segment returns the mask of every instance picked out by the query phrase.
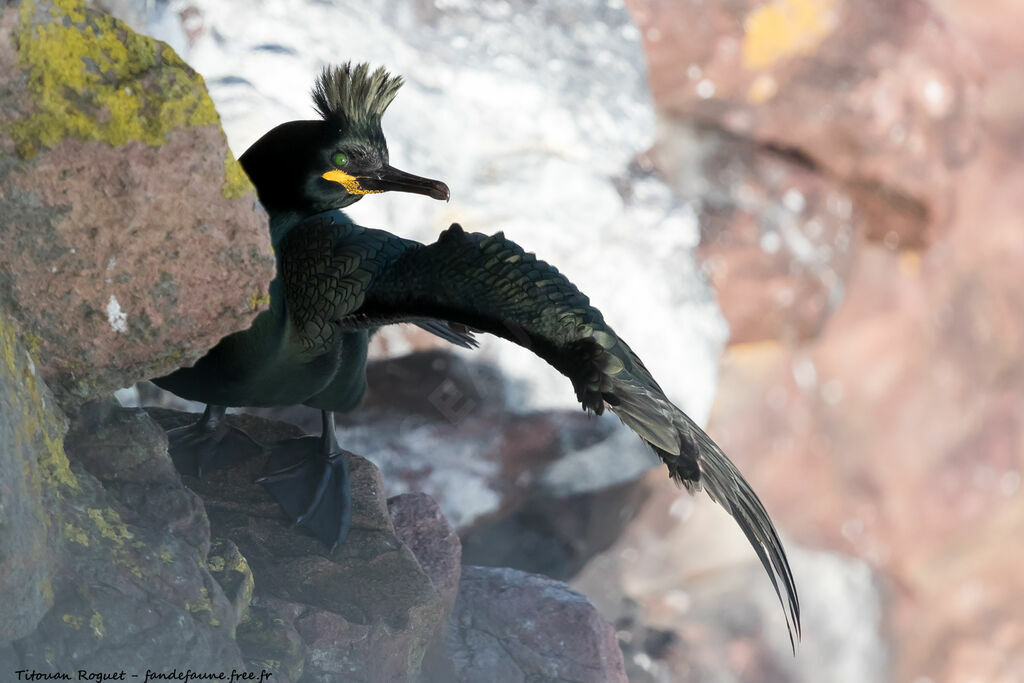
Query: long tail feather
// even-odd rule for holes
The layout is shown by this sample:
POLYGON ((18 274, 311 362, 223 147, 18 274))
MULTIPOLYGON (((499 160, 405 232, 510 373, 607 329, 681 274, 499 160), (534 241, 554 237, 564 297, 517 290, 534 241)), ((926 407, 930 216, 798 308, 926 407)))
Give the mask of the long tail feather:
POLYGON ((800 607, 794 579, 783 545, 765 508, 753 489, 726 455, 704 431, 666 397, 637 358, 623 342, 607 351, 630 361, 622 364, 623 370, 613 375, 604 374, 599 383, 603 400, 609 409, 642 438, 667 465, 672 478, 693 493, 702 488, 734 518, 753 548, 770 579, 784 611, 792 648, 800 637, 800 607))

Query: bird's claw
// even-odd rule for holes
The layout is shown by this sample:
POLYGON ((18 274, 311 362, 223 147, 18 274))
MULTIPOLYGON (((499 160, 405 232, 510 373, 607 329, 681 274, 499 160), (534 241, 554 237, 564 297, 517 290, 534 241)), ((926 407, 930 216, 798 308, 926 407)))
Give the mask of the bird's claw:
POLYGON ((249 458, 261 454, 265 448, 242 430, 224 422, 212 426, 201 421, 167 431, 168 451, 178 472, 201 479, 207 473, 232 466, 249 458))
POLYGON ((304 437, 274 444, 267 467, 271 471, 257 480, 279 504, 294 526, 300 526, 306 529, 332 551, 347 537, 351 516, 351 498, 349 490, 348 455, 345 451, 324 452, 322 440, 315 437, 304 437), (288 462, 275 468, 275 463, 288 462))

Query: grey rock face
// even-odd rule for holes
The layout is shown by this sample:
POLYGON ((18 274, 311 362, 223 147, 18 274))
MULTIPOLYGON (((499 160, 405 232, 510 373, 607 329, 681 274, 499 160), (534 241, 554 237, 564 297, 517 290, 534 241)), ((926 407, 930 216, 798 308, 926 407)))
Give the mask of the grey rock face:
POLYGON ((551 579, 510 569, 465 567, 447 641, 460 682, 489 681, 496 683, 516 683, 539 680, 626 682, 622 656, 612 626, 602 619, 596 608, 582 595, 551 579))
MULTIPOLYGON (((182 486, 167 457, 166 442, 160 429, 141 411, 130 411, 109 403, 86 405, 69 430, 64 473, 56 480, 43 479, 50 552, 59 570, 51 580, 39 582, 49 594, 50 610, 12 645, 21 665, 42 671, 72 663, 88 669, 128 668, 138 671, 175 667, 185 663, 195 667, 242 666, 233 632, 249 601, 231 601, 208 570, 209 530, 201 500, 182 486), (102 463, 95 476, 86 469, 94 463, 102 463)), ((53 453, 65 457, 58 439, 53 453)))
POLYGON ((56 534, 46 508, 53 498, 51 487, 60 486, 60 480, 73 480, 61 444, 61 437, 65 428, 64 419, 37 372, 32 358, 19 342, 7 313, 0 307, 0 471, 3 475, 0 485, 0 592, 4 597, 4 618, 0 620, 0 643, 24 636, 31 631, 53 601, 53 584, 57 568, 55 555, 51 542, 56 534))
MULTIPOLYGON (((348 541, 330 555, 319 541, 292 528, 275 503, 254 480, 263 473, 264 461, 258 457, 237 467, 208 474, 201 480, 186 478, 189 485, 202 495, 214 537, 230 540, 251 568, 258 600, 239 632, 239 642, 252 668, 280 667, 287 676, 299 672, 310 680, 411 681, 418 677, 426 650, 437 640, 455 597, 461 549, 457 535, 428 496, 414 495, 386 499, 378 470, 362 457, 350 456, 350 471, 353 502, 353 521, 348 541)), ((263 444, 303 434, 295 426, 244 415, 230 418, 263 444)), ((195 420, 195 415, 153 408, 152 412, 166 429, 195 420)))

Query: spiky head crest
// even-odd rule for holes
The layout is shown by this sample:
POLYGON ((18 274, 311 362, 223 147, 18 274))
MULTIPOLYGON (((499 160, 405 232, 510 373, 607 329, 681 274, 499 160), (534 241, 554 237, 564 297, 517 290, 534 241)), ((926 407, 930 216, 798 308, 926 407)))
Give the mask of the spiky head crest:
POLYGON ((339 66, 325 66, 317 80, 312 92, 315 107, 324 120, 341 126, 363 128, 379 127, 381 117, 393 100, 404 81, 401 76, 392 76, 381 66, 371 73, 369 63, 363 63, 353 66, 351 61, 339 66))

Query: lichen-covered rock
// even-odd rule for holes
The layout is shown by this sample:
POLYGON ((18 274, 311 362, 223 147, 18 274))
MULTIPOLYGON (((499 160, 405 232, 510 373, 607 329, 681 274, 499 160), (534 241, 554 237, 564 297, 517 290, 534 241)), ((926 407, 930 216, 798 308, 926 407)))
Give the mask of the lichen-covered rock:
POLYGON ((3 475, 0 479, 0 595, 4 596, 0 632, 0 643, 27 635, 53 602, 53 589, 57 563, 52 540, 59 534, 47 509, 59 488, 73 481, 62 446, 61 438, 65 428, 64 419, 44 384, 37 376, 37 369, 31 357, 18 341, 12 323, 4 311, 0 308, 0 471, 3 475))
POLYGON ((0 11, 0 237, 5 247, 0 253, 0 298, 37 363, 40 374, 62 404, 77 404, 140 378, 163 374, 198 357, 225 334, 245 327, 267 300, 265 293, 274 269, 265 217, 244 174, 228 149, 215 109, 200 78, 168 46, 135 33, 113 18, 86 8, 81 0, 29 0, 5 4, 0 11))
POLYGON ((457 601, 447 639, 459 682, 524 683, 528 681, 553 681, 625 683, 626 679, 623 659, 613 627, 603 619, 589 600, 556 580, 511 569, 473 567, 464 567, 457 601))
MULTIPOLYGON (((258 605, 239 629, 239 642, 251 667, 271 669, 284 676, 317 681, 416 681, 427 649, 439 638, 444 620, 452 608, 459 571, 460 544, 454 531, 427 496, 403 496, 387 501, 378 470, 368 461, 352 454, 350 464, 353 521, 347 541, 331 555, 319 541, 292 527, 271 497, 254 480, 263 473, 264 458, 257 457, 236 467, 207 474, 202 481, 187 477, 188 484, 203 496, 214 536, 232 541, 252 568, 258 605)), ((302 435, 296 426, 245 415, 229 417, 262 444, 302 435)), ((152 408, 151 412, 166 429, 195 420, 196 415, 152 408)))
MULTIPOLYGON (((230 547, 209 555, 209 529, 200 499, 182 486, 167 457, 165 436, 142 411, 125 410, 111 403, 86 405, 73 424, 66 440, 59 433, 40 468, 44 473, 40 481, 48 556, 55 572, 23 588, 26 594, 43 585, 49 610, 12 644, 19 665, 43 671, 71 664, 89 669, 125 668, 140 671, 184 666, 218 669, 243 665, 233 633, 248 603, 243 580, 222 588, 209 569, 216 564, 227 582, 230 547)), ((1 622, 10 623, 6 601, 1 622)), ((232 565, 245 575, 244 561, 232 565)))

